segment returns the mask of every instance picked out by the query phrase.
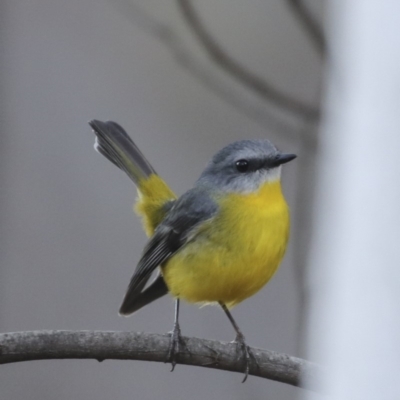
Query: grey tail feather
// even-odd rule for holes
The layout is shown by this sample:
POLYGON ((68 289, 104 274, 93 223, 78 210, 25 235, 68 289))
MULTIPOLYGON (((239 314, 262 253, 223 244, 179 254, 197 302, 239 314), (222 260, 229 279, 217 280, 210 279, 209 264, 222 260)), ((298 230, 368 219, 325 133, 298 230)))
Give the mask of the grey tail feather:
POLYGON ((146 178, 152 174, 156 173, 152 166, 147 160, 139 149, 126 132, 120 125, 112 121, 103 122, 98 120, 93 120, 88 123, 92 128, 96 136, 95 149, 101 154, 127 174, 133 181, 137 185, 141 179, 146 178))
POLYGON ((123 316, 128 316, 150 303, 168 293, 168 289, 163 278, 161 274, 156 277, 156 278, 143 292, 137 293, 128 292, 125 297, 118 313, 123 316))

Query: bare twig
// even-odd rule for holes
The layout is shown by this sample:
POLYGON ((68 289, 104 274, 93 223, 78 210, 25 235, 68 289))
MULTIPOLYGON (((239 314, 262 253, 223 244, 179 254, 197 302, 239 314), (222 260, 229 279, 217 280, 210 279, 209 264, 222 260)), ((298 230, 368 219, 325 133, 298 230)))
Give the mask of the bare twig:
POLYGON ((280 92, 264 79, 258 76, 241 65, 235 60, 222 48, 208 31, 196 12, 192 4, 191 0, 176 0, 179 8, 186 22, 209 56, 213 61, 237 80, 259 95, 265 100, 298 115, 314 119, 318 119, 319 115, 319 110, 313 107, 280 92))
POLYGON ((324 56, 326 53, 326 41, 323 32, 321 28, 310 12, 305 5, 303 0, 286 0, 287 5, 291 8, 293 13, 298 21, 302 24, 312 43, 320 56, 324 56))
MULTIPOLYGON (((0 334, 0 364, 4 364, 25 361, 51 359, 95 359, 102 361, 107 359, 130 360, 141 360, 162 362, 166 361, 170 340, 169 335, 128 332, 77 331, 26 331, 0 334)), ((251 349, 254 356, 250 363, 250 375, 261 377, 297 386, 304 386, 303 379, 310 381, 309 377, 317 374, 318 370, 316 365, 301 359, 265 350, 251 349)), ((177 357, 177 364, 191 365, 243 373, 243 366, 242 359, 237 356, 237 344, 183 337, 184 345, 177 357)))
MULTIPOLYGON (((123 0, 113 0, 113 2, 121 11, 134 25, 138 27, 161 43, 172 56, 179 66, 183 68, 196 79, 206 88, 212 92, 225 102, 239 111, 245 116, 254 121, 263 127, 281 134, 292 137, 298 133, 298 118, 288 118, 287 113, 277 113, 265 107, 265 103, 251 99, 243 94, 243 90, 237 88, 233 85, 227 84, 211 70, 201 62, 185 44, 173 27, 159 20, 147 12, 139 5, 129 1, 123 0)), ((304 139, 313 141, 314 139, 306 134, 304 139)))

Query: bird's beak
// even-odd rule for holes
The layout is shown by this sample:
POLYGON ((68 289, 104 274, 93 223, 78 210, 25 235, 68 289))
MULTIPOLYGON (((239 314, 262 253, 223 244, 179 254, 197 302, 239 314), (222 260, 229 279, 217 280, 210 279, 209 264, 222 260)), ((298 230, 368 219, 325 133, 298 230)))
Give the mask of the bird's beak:
POLYGON ((278 167, 278 166, 286 163, 291 161, 297 157, 297 155, 293 154, 283 154, 281 153, 274 158, 273 163, 273 167, 278 167))
POLYGON ((280 154, 279 159, 278 157, 279 163, 279 164, 283 164, 291 161, 297 157, 297 155, 293 154, 280 154))

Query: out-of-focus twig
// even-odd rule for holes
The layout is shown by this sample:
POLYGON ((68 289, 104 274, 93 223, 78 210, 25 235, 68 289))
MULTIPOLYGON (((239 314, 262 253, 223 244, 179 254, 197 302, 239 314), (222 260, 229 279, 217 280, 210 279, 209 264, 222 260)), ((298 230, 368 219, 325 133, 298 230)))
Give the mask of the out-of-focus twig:
MULTIPOLYGON (((52 359, 95 359, 102 361, 109 359, 165 362, 168 356, 170 341, 169 335, 128 332, 79 331, 25 331, 0 334, 0 364, 4 364, 25 361, 52 359)), ((319 368, 313 363, 283 354, 253 348, 249 374, 301 387, 319 373, 319 368)), ((243 373, 243 358, 238 357, 236 344, 192 338, 182 337, 183 347, 177 355, 177 364, 191 365, 243 373)))
MULTIPOLYGON (((148 13, 140 6, 131 1, 121 0, 113 0, 112 3, 118 7, 125 17, 144 32, 159 41, 172 56, 177 64, 189 73, 205 87, 220 98, 226 103, 235 108, 244 115, 261 126, 277 133, 292 137, 298 135, 298 118, 290 118, 291 116, 286 113, 276 112, 267 108, 264 102, 255 101, 243 95, 243 90, 239 90, 233 85, 228 84, 221 79, 208 67, 203 65, 201 61, 190 51, 172 26, 161 21, 148 13)), ((314 136, 307 133, 303 138, 307 141, 313 142, 315 140, 314 136)))
POLYGON ((304 0, 286 0, 287 5, 290 7, 294 15, 298 21, 302 24, 304 29, 308 35, 318 54, 322 57, 326 54, 326 42, 324 34, 321 28, 304 3, 304 0))
POLYGON ((293 113, 297 115, 313 119, 318 119, 319 115, 319 110, 313 107, 280 92, 264 79, 250 71, 235 60, 224 50, 216 40, 208 31, 193 7, 192 0, 177 0, 178 6, 186 22, 211 59, 225 71, 265 100, 293 113))

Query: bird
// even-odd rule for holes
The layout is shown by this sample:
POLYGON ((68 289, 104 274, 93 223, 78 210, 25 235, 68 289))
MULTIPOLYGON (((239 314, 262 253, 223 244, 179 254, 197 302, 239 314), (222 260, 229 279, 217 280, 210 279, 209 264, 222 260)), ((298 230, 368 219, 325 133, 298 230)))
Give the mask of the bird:
POLYGON ((281 262, 288 243, 290 224, 289 209, 283 194, 280 181, 282 165, 296 158, 295 154, 283 154, 268 139, 237 141, 228 145, 214 155, 192 188, 179 197, 175 194, 155 170, 123 128, 117 122, 93 120, 89 123, 95 134, 95 150, 126 173, 136 186, 138 194, 135 210, 142 219, 144 229, 149 238, 131 279, 119 311, 121 316, 129 316, 148 304, 169 293, 175 300, 175 315, 167 361, 171 362, 173 371, 180 350, 181 336, 179 321, 180 300, 201 305, 219 304, 227 316, 236 333, 236 341, 244 361, 244 382, 248 376, 251 352, 239 327, 229 310, 256 293, 273 277, 281 262), (148 282, 155 271, 157 275, 149 285, 148 282))

